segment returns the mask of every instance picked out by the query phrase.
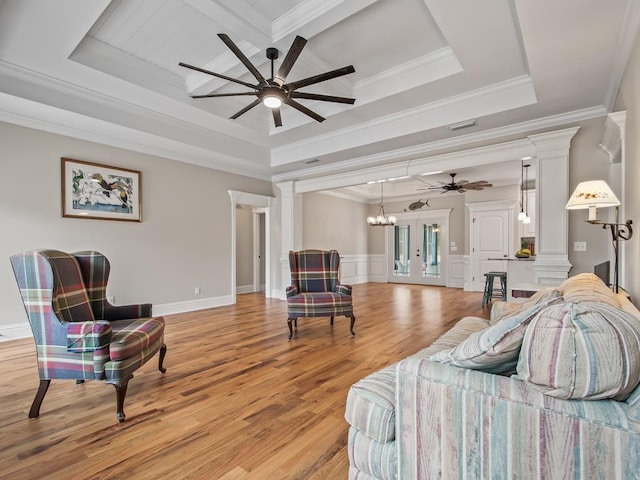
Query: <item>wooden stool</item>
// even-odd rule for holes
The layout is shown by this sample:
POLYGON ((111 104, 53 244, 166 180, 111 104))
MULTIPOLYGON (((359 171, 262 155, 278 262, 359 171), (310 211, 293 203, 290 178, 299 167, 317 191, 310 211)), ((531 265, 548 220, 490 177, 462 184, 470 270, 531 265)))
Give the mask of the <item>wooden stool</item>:
POLYGON ((482 303, 483 308, 486 304, 490 303, 492 298, 499 298, 503 301, 507 300, 507 272, 488 272, 483 275, 486 277, 482 303), (500 278, 500 289, 494 291, 494 281, 496 278, 500 278))

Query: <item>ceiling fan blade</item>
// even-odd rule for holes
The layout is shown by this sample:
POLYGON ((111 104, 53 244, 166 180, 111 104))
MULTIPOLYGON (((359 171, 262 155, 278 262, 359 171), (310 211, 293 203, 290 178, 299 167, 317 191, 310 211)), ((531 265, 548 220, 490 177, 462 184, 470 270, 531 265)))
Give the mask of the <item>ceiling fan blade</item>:
POLYGON ((242 109, 232 116, 231 115, 230 119, 236 119, 240 116, 259 104, 261 103, 261 99, 256 99, 256 100, 242 109))
POLYGON ((286 78, 307 42, 307 40, 300 36, 296 36, 280 67, 273 80, 276 83, 281 86, 284 84, 286 78))
POLYGON ((296 91, 290 93, 290 97, 295 98, 299 98, 313 100, 326 101, 340 103, 350 104, 354 104, 355 99, 351 98, 326 95, 302 92, 294 92, 296 91))
POLYGON ((301 104, 290 98, 285 99, 285 103, 303 113, 314 119, 319 122, 324 122, 325 118, 314 112, 301 104))
POLYGON ((236 56, 245 66, 260 83, 267 83, 266 79, 262 75, 257 69, 242 52, 230 38, 227 34, 218 34, 219 37, 236 56))
POLYGON ((272 109, 272 112, 275 126, 277 127, 281 127, 282 126, 281 113, 279 107, 277 107, 272 109))
POLYGON ((344 67, 328 72, 316 75, 303 79, 286 84, 285 87, 290 91, 306 86, 326 81, 327 80, 335 78, 355 72, 354 66, 350 65, 351 66, 344 67))
POLYGON ((492 184, 489 183, 485 181, 479 181, 477 182, 472 182, 465 185, 465 188, 486 187, 492 187, 492 184))
POLYGON ((460 185, 462 184, 466 184, 470 182, 467 180, 458 180, 460 181, 456 182, 456 183, 460 185))
POLYGON ((224 75, 220 74, 198 67, 181 62, 179 62, 179 66, 191 69, 196 71, 210 75, 229 81, 237 83, 248 87, 257 90, 258 86, 224 75))
POLYGON ((190 97, 196 99, 199 98, 211 98, 222 97, 243 96, 256 95, 259 93, 255 92, 243 92, 239 93, 231 93, 213 94, 197 95, 193 95, 190 97))

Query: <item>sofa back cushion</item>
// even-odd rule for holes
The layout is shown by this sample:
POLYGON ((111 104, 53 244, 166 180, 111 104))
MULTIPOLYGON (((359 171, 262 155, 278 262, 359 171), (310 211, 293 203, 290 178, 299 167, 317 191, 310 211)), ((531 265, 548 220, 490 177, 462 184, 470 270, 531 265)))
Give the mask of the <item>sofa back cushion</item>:
POLYGON ((551 396, 566 399, 600 399, 611 398, 617 400, 625 400, 640 382, 640 323, 636 317, 619 308, 615 308, 605 303, 584 301, 579 303, 567 302, 549 306, 531 321, 525 333, 517 367, 517 378, 530 383, 537 389, 551 396))
POLYGON ((534 303, 510 316, 478 332, 474 333, 453 348, 441 351, 430 357, 431 361, 493 373, 499 373, 512 372, 516 365, 527 325, 541 310, 554 303, 562 300, 557 291, 556 294, 547 296, 544 301, 534 303))
POLYGON ((581 302, 585 301, 592 302, 599 302, 607 304, 613 307, 619 307, 620 304, 616 296, 610 288, 598 277, 592 273, 583 273, 570 277, 566 280, 558 287, 566 301, 571 302, 581 302))
POLYGON ((547 287, 541 289, 532 295, 532 296, 522 303, 517 303, 498 301, 494 302, 490 315, 490 324, 492 325, 502 320, 502 319, 512 317, 537 304, 545 304, 552 299, 556 299, 561 296, 561 292, 554 287, 547 287))

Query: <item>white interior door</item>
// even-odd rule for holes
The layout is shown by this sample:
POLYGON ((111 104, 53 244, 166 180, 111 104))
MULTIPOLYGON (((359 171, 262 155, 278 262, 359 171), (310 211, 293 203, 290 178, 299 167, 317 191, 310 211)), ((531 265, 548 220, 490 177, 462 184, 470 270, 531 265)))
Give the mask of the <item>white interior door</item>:
POLYGON ((394 227, 388 227, 388 261, 389 282, 433 285, 446 285, 448 241, 448 215, 444 217, 400 218, 394 227))
POLYGON ((512 247, 513 240, 512 227, 512 210, 506 209, 473 212, 471 216, 471 234, 470 238, 471 256, 471 270, 474 291, 483 291, 485 279, 484 274, 490 271, 507 271, 507 263, 505 259, 509 257, 512 247))

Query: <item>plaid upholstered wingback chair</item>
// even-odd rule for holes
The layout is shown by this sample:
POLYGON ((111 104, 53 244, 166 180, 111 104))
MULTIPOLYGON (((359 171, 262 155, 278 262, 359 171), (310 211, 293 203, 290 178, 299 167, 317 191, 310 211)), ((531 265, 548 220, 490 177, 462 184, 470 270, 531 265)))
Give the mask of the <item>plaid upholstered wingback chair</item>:
POLYGON ((133 377, 133 373, 159 351, 159 370, 164 373, 163 361, 166 350, 164 342, 164 321, 163 317, 151 318, 151 304, 113 306, 106 299, 106 286, 110 268, 108 260, 101 253, 89 251, 70 254, 54 250, 42 250, 20 253, 10 258, 35 341, 40 384, 29 413, 30 418, 38 417, 41 404, 52 379, 75 379, 78 384, 93 378, 115 385, 117 406, 116 417, 121 423, 125 418, 123 407, 129 380, 133 377))
POLYGON ((335 250, 326 251, 318 250, 304 250, 296 252, 289 251, 289 260, 291 275, 291 284, 286 290, 288 317, 289 339, 293 336, 292 324, 297 330, 297 318, 302 317, 331 317, 330 323, 333 327, 334 316, 345 316, 351 318, 350 327, 351 335, 355 335, 353 328, 355 321, 352 302, 352 286, 339 284, 339 253, 335 250))

